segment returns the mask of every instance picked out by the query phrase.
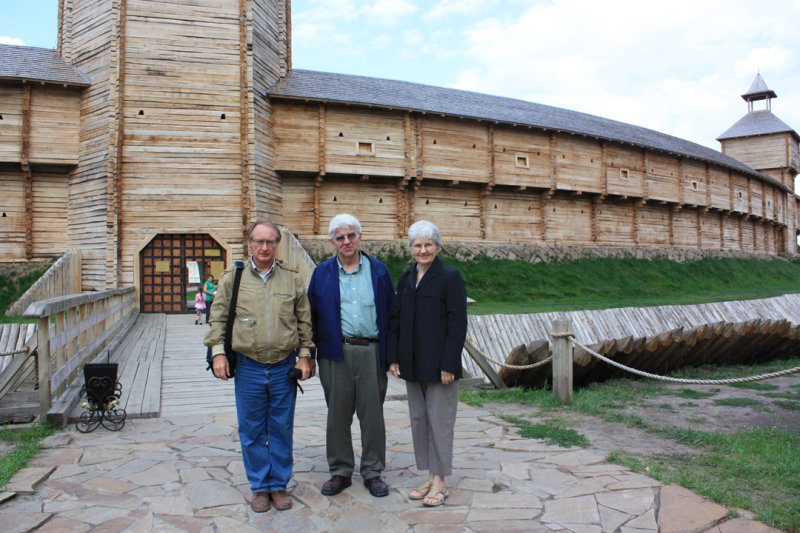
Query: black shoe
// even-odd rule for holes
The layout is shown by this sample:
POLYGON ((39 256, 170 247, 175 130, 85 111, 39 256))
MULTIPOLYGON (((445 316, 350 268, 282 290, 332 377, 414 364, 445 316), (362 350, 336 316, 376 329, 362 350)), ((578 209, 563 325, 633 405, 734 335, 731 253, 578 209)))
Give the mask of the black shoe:
POLYGON ((364 484, 372 496, 377 497, 383 497, 389 495, 389 488, 387 484, 382 480, 380 476, 375 477, 364 480, 364 484))
POLYGON ((321 491, 322 495, 331 496, 341 493, 346 488, 351 487, 351 478, 337 475, 333 475, 330 479, 323 484, 321 491))

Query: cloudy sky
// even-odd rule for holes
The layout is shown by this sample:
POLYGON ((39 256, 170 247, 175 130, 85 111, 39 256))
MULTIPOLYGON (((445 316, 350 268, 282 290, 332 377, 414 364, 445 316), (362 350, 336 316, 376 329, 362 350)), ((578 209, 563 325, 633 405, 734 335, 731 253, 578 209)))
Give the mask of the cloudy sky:
MULTIPOLYGON (((293 66, 297 68, 373 76, 450 87, 521 99, 589 113, 657 130, 718 149, 717 137, 746 113, 746 104, 740 97, 749 87, 757 72, 780 97, 772 102, 772 111, 794 130, 800 130, 800 3, 796 0, 694 0, 646 1, 636 0, 293 0, 293 66)), ((56 41, 58 0, 0 0, 0 42, 54 48, 56 41)))

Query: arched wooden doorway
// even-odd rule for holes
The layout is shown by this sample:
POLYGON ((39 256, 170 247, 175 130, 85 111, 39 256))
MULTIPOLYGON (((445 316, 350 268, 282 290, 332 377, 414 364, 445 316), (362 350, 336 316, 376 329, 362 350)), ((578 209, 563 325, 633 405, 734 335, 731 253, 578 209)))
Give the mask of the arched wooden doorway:
POLYGON ((199 290, 208 275, 212 274, 217 281, 225 267, 226 259, 225 249, 208 234, 158 234, 140 251, 140 311, 146 313, 151 312, 178 313, 191 312, 194 304, 194 293, 199 290))

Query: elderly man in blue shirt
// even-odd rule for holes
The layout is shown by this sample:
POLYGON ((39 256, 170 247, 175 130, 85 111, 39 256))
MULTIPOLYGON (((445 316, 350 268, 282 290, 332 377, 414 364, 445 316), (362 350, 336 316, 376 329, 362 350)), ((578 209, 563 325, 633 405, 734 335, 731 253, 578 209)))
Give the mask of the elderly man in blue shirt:
POLYGON ((383 263, 359 250, 362 232, 361 224, 353 215, 340 214, 331 219, 328 235, 337 254, 317 266, 311 278, 308 290, 319 375, 328 407, 326 438, 326 452, 331 478, 322 485, 322 494, 330 496, 337 494, 351 485, 355 462, 351 431, 353 413, 357 414, 360 426, 362 446, 360 473, 366 487, 374 497, 388 496, 389 488, 381 476, 385 466, 386 444, 383 405, 387 388, 387 342, 389 314, 395 298, 394 288, 387 268, 383 263))

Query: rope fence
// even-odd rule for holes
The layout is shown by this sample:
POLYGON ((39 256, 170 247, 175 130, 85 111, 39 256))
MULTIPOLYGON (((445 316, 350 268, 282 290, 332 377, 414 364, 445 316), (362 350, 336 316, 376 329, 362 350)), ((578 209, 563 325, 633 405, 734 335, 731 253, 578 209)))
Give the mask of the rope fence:
POLYGON ((500 367, 513 370, 530 370, 548 364, 553 364, 553 373, 552 380, 554 394, 564 403, 570 403, 572 398, 572 376, 573 354, 575 347, 582 349, 596 359, 626 372, 642 377, 664 382, 695 385, 727 385, 761 381, 791 374, 800 373, 800 366, 772 372, 746 377, 715 379, 695 379, 664 376, 632 368, 607 357, 577 341, 568 320, 558 319, 553 322, 552 345, 552 355, 538 362, 523 365, 506 363, 482 354, 483 359, 500 367))

